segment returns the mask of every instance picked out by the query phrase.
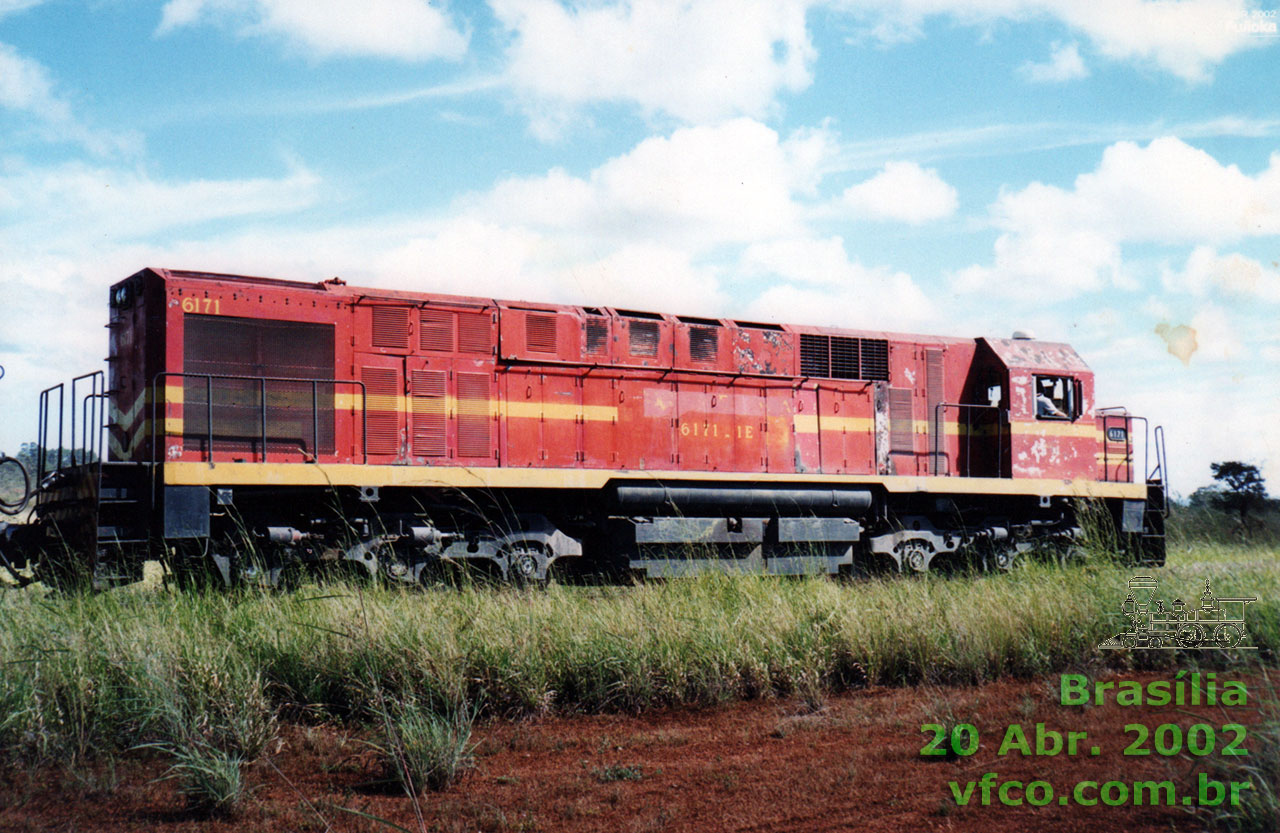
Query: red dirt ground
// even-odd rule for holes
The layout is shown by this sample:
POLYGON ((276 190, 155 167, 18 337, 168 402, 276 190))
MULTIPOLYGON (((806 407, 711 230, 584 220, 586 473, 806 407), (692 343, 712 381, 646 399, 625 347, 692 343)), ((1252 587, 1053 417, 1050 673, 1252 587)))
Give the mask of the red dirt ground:
MULTIPOLYGON (((1267 684, 1256 678, 1249 685, 1251 708, 1061 707, 1055 677, 1029 681, 1005 681, 974 688, 873 688, 832 696, 818 713, 803 714, 798 701, 772 700, 633 716, 574 716, 489 724, 477 730, 476 769, 455 786, 417 801, 376 782, 382 774, 375 755, 356 732, 344 728, 286 726, 271 754, 246 772, 254 791, 235 819, 206 818, 186 811, 172 781, 154 781, 164 770, 164 762, 129 757, 110 766, 9 771, 0 777, 0 831, 119 831, 346 830, 391 831, 393 827, 338 808, 375 815, 411 831, 989 831, 1125 831, 1129 833, 1202 829, 1185 807, 1060 806, 1057 799, 1079 780, 1174 780, 1180 792, 1192 782, 1190 757, 1125 757, 1125 724, 1250 723, 1257 719, 1255 703, 1267 684), (981 806, 977 792, 969 807, 956 806, 946 782, 976 780, 990 770, 1007 779, 1051 781, 1055 789, 1054 803, 1044 807, 981 806), (1087 731, 1089 738, 1078 757, 996 756, 1007 725, 1020 722, 1033 740, 1036 721, 1058 730, 1087 731), (960 721, 976 723, 983 742, 976 755, 951 761, 923 758, 921 723, 939 722, 948 710, 960 721), (1096 742, 1102 754, 1088 754, 1096 742)), ((1130 674, 1123 678, 1149 682, 1155 675, 1130 674)))

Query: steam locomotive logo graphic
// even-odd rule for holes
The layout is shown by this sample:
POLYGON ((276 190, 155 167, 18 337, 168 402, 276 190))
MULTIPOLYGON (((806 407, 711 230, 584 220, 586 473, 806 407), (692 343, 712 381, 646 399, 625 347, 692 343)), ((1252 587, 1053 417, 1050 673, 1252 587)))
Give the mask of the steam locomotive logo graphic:
POLYGON ((1214 596, 1208 578, 1197 608, 1193 608, 1179 598, 1170 606, 1155 596, 1158 580, 1149 576, 1136 576, 1128 582, 1129 594, 1119 608, 1128 621, 1127 628, 1098 645, 1099 649, 1139 648, 1144 649, 1234 649, 1256 650, 1256 646, 1246 644, 1249 640, 1245 620, 1245 608, 1258 598, 1221 598, 1214 596))

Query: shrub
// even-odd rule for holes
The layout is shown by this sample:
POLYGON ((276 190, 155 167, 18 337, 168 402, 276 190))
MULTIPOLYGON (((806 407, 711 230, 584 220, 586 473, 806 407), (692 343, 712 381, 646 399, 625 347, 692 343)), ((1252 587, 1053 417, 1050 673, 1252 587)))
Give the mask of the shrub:
POLYGON ((470 741, 476 712, 460 708, 447 715, 422 708, 415 699, 393 707, 393 713, 385 715, 385 745, 379 747, 392 778, 411 794, 417 794, 425 789, 442 790, 453 784, 474 766, 474 744, 470 741))

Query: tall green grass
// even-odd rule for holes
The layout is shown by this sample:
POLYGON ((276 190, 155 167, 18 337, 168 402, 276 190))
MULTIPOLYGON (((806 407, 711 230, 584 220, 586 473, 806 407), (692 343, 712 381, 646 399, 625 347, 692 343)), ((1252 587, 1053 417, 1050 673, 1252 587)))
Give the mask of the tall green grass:
MULTIPOLYGON (((1204 547, 1176 555, 1167 569, 1132 568, 1101 561, 1069 569, 1031 564, 1007 574, 884 578, 844 583, 745 576, 715 576, 630 587, 561 587, 529 591, 477 587, 424 592, 352 587, 308 588, 292 593, 200 593, 150 587, 70 597, 0 591, 0 748, 8 755, 34 759, 67 758, 173 740, 172 725, 192 725, 200 742, 248 760, 268 743, 276 720, 339 719, 376 727, 390 702, 413 702, 431 713, 458 714, 480 703, 489 715, 512 716, 558 711, 636 711, 659 706, 708 704, 743 698, 798 695, 807 698, 859 684, 976 683, 1006 675, 1031 676, 1100 661, 1094 646, 1120 628, 1119 606, 1134 572, 1151 572, 1162 578, 1161 596, 1197 598, 1207 575, 1219 594, 1258 596, 1248 612, 1250 633, 1266 658, 1280 648, 1280 575, 1271 550, 1204 547)), ((1173 663, 1177 655, 1151 652, 1140 661, 1173 663)), ((1126 651, 1102 656, 1102 661, 1135 662, 1126 651)))

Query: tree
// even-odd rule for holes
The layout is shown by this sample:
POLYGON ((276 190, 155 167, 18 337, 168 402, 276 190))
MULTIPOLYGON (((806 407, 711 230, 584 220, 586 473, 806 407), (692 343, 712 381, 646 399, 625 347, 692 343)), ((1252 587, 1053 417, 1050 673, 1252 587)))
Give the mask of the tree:
POLYGON ((1194 508, 1217 509, 1221 508, 1223 492, 1222 488, 1217 485, 1199 487, 1187 498, 1187 505, 1194 508))
POLYGON ((1237 513, 1242 526, 1247 528, 1249 511, 1260 509, 1266 505, 1267 493, 1264 480, 1257 466, 1237 461, 1211 462, 1212 477, 1223 487, 1220 499, 1221 505, 1225 510, 1237 513))

